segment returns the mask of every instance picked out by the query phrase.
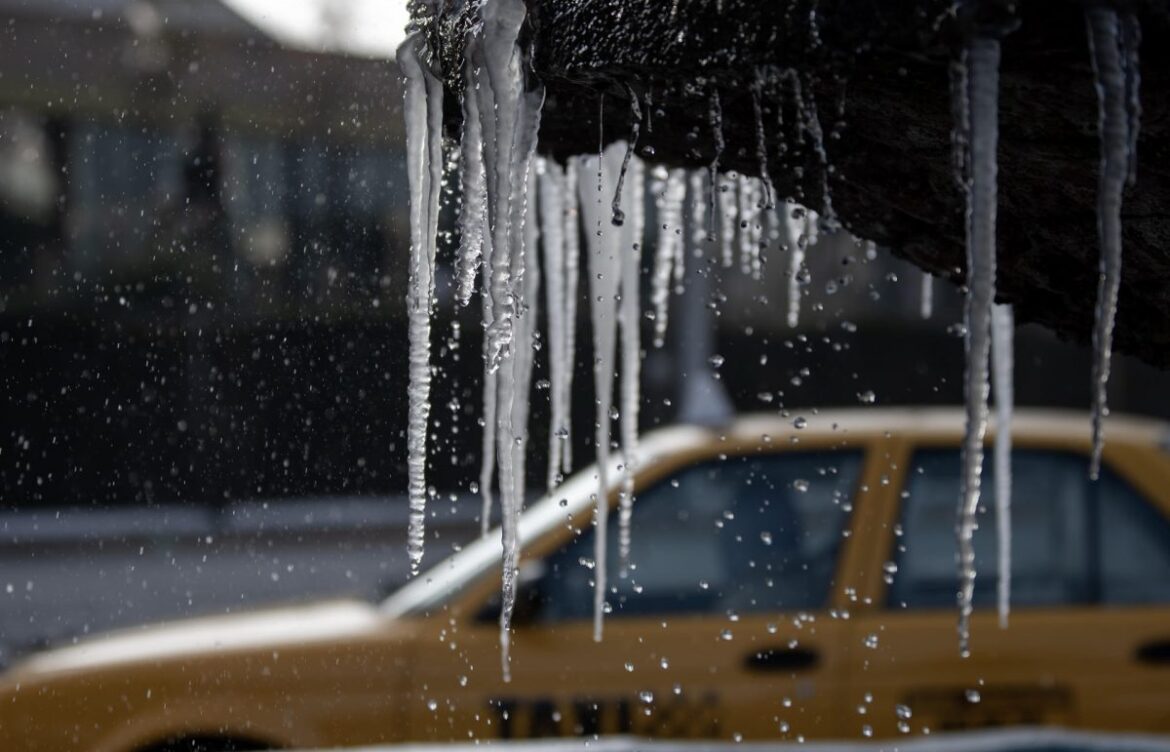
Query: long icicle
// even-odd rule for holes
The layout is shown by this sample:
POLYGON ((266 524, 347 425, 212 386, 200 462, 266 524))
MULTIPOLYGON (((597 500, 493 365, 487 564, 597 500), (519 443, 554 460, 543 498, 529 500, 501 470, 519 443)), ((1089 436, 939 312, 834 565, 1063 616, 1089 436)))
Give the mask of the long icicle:
POLYGON ((739 219, 738 215, 737 192, 738 179, 733 173, 727 176, 727 181, 718 181, 718 199, 720 215, 720 254, 722 266, 730 269, 734 263, 736 228, 739 219))
POLYGON ((566 167, 564 185, 564 260, 565 282, 564 305, 565 339, 565 363, 563 367, 564 378, 562 399, 565 405, 562 454, 562 473, 567 475, 572 469, 572 387, 575 368, 577 310, 579 279, 580 247, 579 241, 580 233, 579 201, 577 188, 579 161, 576 157, 569 159, 566 167))
POLYGON ((657 196, 657 214, 659 226, 656 241, 656 249, 651 291, 651 303, 654 309, 654 347, 659 348, 663 347, 668 326, 669 310, 669 295, 676 262, 681 255, 683 240, 682 211, 686 193, 685 171, 679 167, 668 171, 664 168, 658 168, 654 191, 657 196))
POLYGON ((483 138, 472 62, 469 57, 465 63, 460 165, 462 204, 460 214, 460 244, 456 264, 456 300, 465 307, 469 302, 474 289, 475 276, 481 261, 485 237, 487 199, 483 155, 483 138))
POLYGON ((528 436, 528 419, 531 403, 531 386, 536 344, 541 272, 539 261, 539 239, 537 174, 533 168, 528 169, 523 215, 521 222, 523 247, 523 285, 518 307, 517 349, 514 359, 514 372, 515 389, 513 403, 512 450, 515 454, 514 497, 513 524, 517 526, 526 496, 526 467, 528 436))
POLYGON ((510 295, 514 317, 511 348, 503 354, 502 367, 511 366, 511 378, 498 379, 500 426, 497 447, 501 495, 503 560, 500 625, 501 660, 504 681, 510 681, 510 640, 511 618, 515 602, 519 552, 519 522, 525 494, 528 405, 533 353, 534 319, 526 309, 535 307, 536 297, 531 287, 537 280, 535 221, 529 221, 530 186, 532 182, 531 165, 536 146, 544 95, 544 88, 538 85, 523 91, 517 99, 518 108, 512 142, 511 170, 513 191, 509 201, 510 295))
POLYGON ((628 574, 631 539, 630 526, 633 506, 634 472, 637 462, 637 431, 639 411, 640 351, 640 312, 639 289, 644 226, 644 169, 640 160, 635 159, 629 166, 630 186, 625 204, 630 221, 622 227, 620 252, 621 256, 620 310, 619 321, 621 329, 620 410, 620 433, 623 465, 619 515, 619 576, 625 578, 628 574))
POLYGON ((990 351, 990 321, 995 289, 997 178, 999 41, 993 38, 977 37, 971 40, 966 51, 971 176, 968 191, 967 284, 968 290, 965 308, 966 370, 964 384, 966 403, 966 425, 962 448, 961 488, 957 525, 959 584, 959 617, 957 626, 960 654, 965 657, 970 653, 970 622, 976 573, 973 540, 980 497, 984 439, 988 421, 988 363, 990 351))
POLYGON ((1136 125, 1131 125, 1127 110, 1126 81, 1121 53, 1119 23, 1116 10, 1105 6, 1092 6, 1086 10, 1091 53, 1099 105, 1100 172, 1098 190, 1098 228, 1100 253, 1096 313, 1093 333, 1092 404, 1092 451, 1089 476, 1098 478, 1103 444, 1103 419, 1108 413, 1107 392, 1111 363, 1112 340, 1121 280, 1122 246, 1121 208, 1123 191, 1128 175, 1131 130, 1136 130, 1136 125))
POLYGON ((1011 501, 1012 480, 1011 465, 1014 394, 1013 376, 1014 370, 1014 315, 1011 305, 994 304, 991 319, 993 377, 992 381, 996 410, 996 434, 994 452, 994 465, 998 559, 997 604, 1000 628, 1007 628, 1010 608, 1011 570, 1011 501))
POLYGON ((932 318, 933 310, 934 277, 928 272, 922 270, 920 281, 920 316, 923 320, 932 318))
POLYGON ((548 330, 551 414, 546 488, 550 491, 556 486, 561 470, 561 451, 564 445, 562 436, 566 429, 569 393, 564 388, 566 366, 570 361, 566 354, 565 295, 564 199, 565 177, 563 169, 552 160, 542 160, 538 169, 540 185, 540 214, 546 279, 547 321, 548 330))
POLYGON ((407 301, 409 342, 408 427, 408 499, 409 503, 408 552, 411 574, 418 574, 424 552, 425 532, 427 433, 430 408, 430 356, 431 312, 434 301, 434 272, 440 184, 442 177, 442 83, 422 58, 427 52, 422 34, 414 33, 398 48, 397 58, 400 68, 407 79, 404 110, 406 118, 408 171, 411 199, 411 254, 407 301))
MULTIPOLYGON (((601 641, 607 588, 607 535, 609 507, 609 464, 617 317, 617 298, 621 269, 620 246, 621 231, 613 227, 603 205, 603 192, 606 186, 615 184, 625 144, 615 141, 603 154, 597 165, 599 180, 595 183, 589 169, 582 170, 578 184, 582 217, 586 229, 589 293, 595 352, 593 357, 596 400, 596 429, 595 440, 598 478, 595 519, 594 604, 594 641, 601 641)), ((583 160, 585 166, 592 168, 594 156, 583 160)))
POLYGON ((521 112, 524 82, 521 52, 516 42, 527 11, 522 0, 492 0, 481 5, 482 37, 473 37, 467 48, 477 72, 477 93, 481 98, 479 109, 483 127, 489 218, 493 246, 492 275, 487 289, 493 298, 493 319, 486 333, 488 340, 488 368, 493 371, 499 368, 511 345, 514 312, 513 281, 510 277, 515 233, 512 229, 514 192, 522 188, 515 185, 515 147, 521 112))

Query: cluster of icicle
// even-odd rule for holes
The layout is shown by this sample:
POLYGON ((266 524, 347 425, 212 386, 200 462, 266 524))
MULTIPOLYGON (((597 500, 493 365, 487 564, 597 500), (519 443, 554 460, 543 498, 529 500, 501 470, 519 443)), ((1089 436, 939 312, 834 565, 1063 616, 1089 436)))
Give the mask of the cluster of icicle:
MULTIPOLYGON (((607 583, 608 456, 613 418, 620 418, 619 566, 624 574, 629 558, 639 396, 639 277, 645 221, 646 168, 634 154, 642 117, 637 97, 630 91, 634 127, 628 139, 562 165, 535 156, 544 92, 517 40, 526 13, 523 0, 485 0, 466 42, 459 167, 462 200, 456 278, 456 299, 467 306, 479 278, 484 330, 483 454, 480 480, 485 534, 491 514, 493 481, 499 487, 503 556, 500 635, 504 677, 509 675, 509 642, 519 554, 518 523, 526 492, 527 428, 542 267, 547 310, 551 411, 547 485, 551 490, 572 467, 570 411, 579 284, 580 237, 584 237, 596 397, 597 470, 594 635, 601 638, 607 583), (618 407, 614 407, 613 376, 620 372, 618 407)), ((976 34, 953 69, 955 168, 967 201, 967 296, 964 316, 966 421, 957 519, 960 653, 969 654, 969 626, 976 573, 973 543, 992 385, 997 411, 995 466, 999 565, 998 606, 1001 623, 1006 625, 1010 595, 1010 526, 1013 317, 1010 306, 995 304, 999 40, 976 34)), ((757 278, 764 271, 761 250, 771 243, 789 249, 787 324, 798 326, 806 246, 816 242, 818 215, 786 200, 778 212, 769 175, 758 83, 752 90, 757 129, 760 180, 720 173, 722 109, 714 91, 708 113, 717 150, 707 172, 654 168, 648 178, 659 224, 651 280, 655 347, 665 344, 670 292, 682 290, 689 247, 694 256, 703 242, 716 243, 721 264, 757 278)), ((412 572, 417 572, 423 555, 430 376, 430 321, 434 301, 436 241, 442 164, 442 87, 421 34, 415 32, 399 49, 398 60, 405 77, 411 220, 408 460, 410 516, 408 547, 412 572)), ((1100 110, 1101 169, 1099 191, 1100 280, 1094 336, 1092 476, 1098 474, 1112 333, 1120 282, 1122 190, 1133 179, 1139 118, 1138 26, 1134 17, 1095 5, 1086 11, 1100 110)), ((921 285, 921 316, 932 315, 932 279, 926 274, 921 285)), ((814 107, 807 129, 828 168, 814 107)), ((827 190, 823 207, 830 226, 833 213, 827 190)))
MULTIPOLYGON (((545 293, 551 410, 547 486, 551 491, 572 467, 570 415, 578 299, 587 293, 592 326, 598 458, 603 461, 612 445, 611 422, 618 418, 620 451, 618 563, 623 577, 629 564, 634 469, 637 464, 641 308, 639 288, 647 190, 653 196, 659 224, 650 285, 656 348, 666 342, 669 294, 682 291, 688 249, 716 239, 721 263, 757 278, 764 271, 761 249, 771 242, 791 248, 789 323, 798 322, 804 249, 816 240, 817 215, 787 201, 777 213, 770 180, 718 173, 717 157, 705 182, 702 172, 656 168, 650 174, 634 152, 642 116, 636 96, 632 96, 634 131, 594 155, 570 158, 564 166, 535 154, 544 89, 531 74, 517 37, 526 12, 522 0, 487 0, 467 40, 459 162, 462 202, 459 215, 460 242, 455 265, 456 300, 469 305, 479 279, 484 331, 483 448, 479 485, 484 533, 488 532, 495 484, 500 500, 503 561, 500 633, 503 674, 509 677, 511 616, 516 596, 519 548, 518 523, 526 493, 527 428, 540 287, 545 293), (720 205, 721 233, 714 239, 714 210, 708 232, 698 231, 688 244, 683 221, 689 186, 692 223, 701 229, 706 207, 720 205), (580 290, 580 240, 584 236, 587 290, 580 290), (621 375, 615 406, 613 374, 621 375)), ((397 59, 407 79, 405 103, 412 214, 409 302, 410 360, 408 443, 410 522, 408 537, 411 568, 417 574, 423 555, 430 369, 430 319, 434 302, 438 195, 442 164, 442 89, 421 34, 413 34, 400 48, 397 59)), ((597 465, 594 637, 601 639, 605 608, 609 467, 601 460, 597 465)), ((763 166, 763 121, 759 147, 763 166)), ((722 117, 715 100, 712 117, 722 117)))
MULTIPOLYGON (((976 573, 973 540, 980 498, 984 439, 988 423, 989 383, 994 385, 997 419, 994 457, 999 577, 996 592, 1000 625, 1007 626, 1010 598, 1011 540, 1011 430, 1014 321, 1011 306, 996 304, 996 236, 999 39, 977 35, 970 40, 953 70, 955 164, 967 199, 967 294, 964 314, 966 363, 964 381, 966 417, 957 523, 959 582, 959 650, 964 657, 970 653, 970 622, 976 573)), ((1098 189, 1099 279, 1093 340, 1091 478, 1099 475, 1113 330, 1121 278, 1121 205, 1123 188, 1135 178, 1136 148, 1140 117, 1138 52, 1141 32, 1136 17, 1103 5, 1091 5, 1085 12, 1099 108, 1100 173, 1098 189)), ((923 278, 922 316, 930 316, 930 276, 923 278)))

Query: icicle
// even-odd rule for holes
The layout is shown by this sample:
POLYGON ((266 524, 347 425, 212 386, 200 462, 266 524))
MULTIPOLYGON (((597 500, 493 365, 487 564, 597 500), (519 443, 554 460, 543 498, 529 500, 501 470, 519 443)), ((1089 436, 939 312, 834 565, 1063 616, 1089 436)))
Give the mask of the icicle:
POLYGON ((619 521, 619 574, 623 579, 628 575, 630 544, 630 526, 633 504, 634 472, 637 462, 637 431, 639 411, 640 349, 640 310, 639 295, 641 256, 644 232, 644 170, 640 160, 635 159, 630 166, 630 186, 626 204, 632 221, 623 227, 620 250, 621 258, 620 312, 619 321, 621 329, 621 385, 620 431, 623 465, 619 521))
POLYGON ((735 412, 721 381, 715 375, 710 359, 715 353, 715 316, 712 304, 713 269, 708 265, 706 255, 707 237, 704 224, 705 194, 702 171, 695 170, 690 175, 691 206, 689 235, 685 233, 687 266, 675 335, 677 368, 682 379, 676 401, 678 408, 678 421, 683 424, 716 427, 725 427, 735 412))
POLYGON ((806 248, 809 242, 810 212, 786 200, 784 219, 786 231, 786 242, 789 252, 787 325, 791 328, 798 327, 801 305, 801 283, 805 273, 803 268, 806 248))
POLYGON ((469 302, 473 291, 476 272, 481 262, 485 230, 487 198, 483 158, 482 130, 471 60, 467 59, 464 70, 463 121, 461 140, 460 170, 462 194, 462 205, 460 215, 460 245, 456 265, 456 298, 460 304, 466 306, 469 302))
POLYGON ((740 176, 737 182, 738 195, 739 233, 739 245, 741 269, 742 273, 759 280, 762 269, 761 251, 762 231, 761 213, 763 202, 760 196, 760 184, 752 178, 740 176))
POLYGON ((814 151, 820 164, 822 188, 822 212, 828 227, 836 227, 837 221, 832 201, 829 173, 830 165, 825 145, 824 137, 815 101, 811 92, 809 92, 808 105, 805 111, 805 128, 811 137, 814 151))
POLYGON ((1010 604, 1011 558, 1011 491, 1012 487, 1011 466, 1012 436, 1011 432, 1014 398, 1013 379, 1014 315, 1011 305, 994 304, 992 311, 991 326, 992 341, 993 385, 996 410, 996 432, 994 460, 999 573, 997 587, 998 616, 1001 628, 1007 628, 1010 604))
POLYGON ((921 286, 920 291, 920 316, 924 319, 930 319, 933 314, 933 300, 934 280, 933 275, 926 271, 922 271, 920 281, 921 286))
POLYGON ((442 83, 420 56, 426 51, 422 34, 414 33, 398 48, 397 58, 400 68, 407 79, 404 110, 406 119, 408 171, 411 200, 411 258, 408 290, 409 370, 408 401, 408 491, 409 509, 408 554, 412 574, 417 574, 424 553, 426 489, 426 438, 430 408, 430 324, 434 295, 434 271, 440 186, 442 177, 442 83))
POLYGON ((577 308, 580 252, 579 240, 580 226, 578 192, 578 158, 571 158, 566 167, 563 198, 564 202, 564 254, 565 280, 564 311, 565 333, 563 401, 565 405, 564 419, 563 444, 561 452, 563 473, 568 474, 572 468, 572 386, 575 368, 577 308))
POLYGON ((1121 210, 1123 189, 1127 180, 1131 143, 1136 126, 1127 111, 1126 80, 1123 57, 1119 45, 1120 36, 1118 16, 1114 9, 1104 6, 1092 6, 1086 10, 1092 59, 1099 105, 1100 174, 1098 188, 1098 227, 1100 254, 1096 311, 1093 339, 1094 356, 1092 374, 1092 452, 1089 476, 1098 478, 1103 442, 1103 419, 1108 414, 1107 391, 1111 362, 1112 339, 1121 279, 1122 245, 1121 210))
MULTIPOLYGON (((617 299, 621 268, 621 231, 612 226, 603 208, 602 197, 604 186, 615 184, 625 144, 617 142, 604 151, 597 165, 601 180, 595 185, 583 169, 578 184, 582 217, 586 229, 589 295, 594 341, 594 373, 597 409, 595 443, 597 456, 598 484, 596 503, 594 622, 594 640, 600 641, 602 634, 604 606, 607 589, 607 536, 610 438, 617 318, 617 299)), ((595 157, 582 159, 584 165, 591 168, 595 157)))
POLYGON ((531 401, 531 385, 536 343, 541 272, 539 262, 539 234, 536 171, 530 168, 526 177, 525 206, 521 221, 523 242, 523 265, 518 277, 522 280, 523 286, 518 302, 517 330, 513 372, 515 384, 512 419, 512 450, 514 454, 514 524, 518 524, 526 495, 526 464, 528 436, 527 424, 531 401))
MULTIPOLYGON (((489 367, 489 342, 486 333, 490 327, 494 318, 491 294, 485 289, 481 296, 485 335, 483 339, 484 378, 483 383, 483 425, 481 467, 479 479, 480 492, 482 500, 481 521, 481 533, 486 536, 489 532, 492 504, 492 494, 491 490, 496 462, 496 454, 498 374, 496 370, 489 367)), ((483 261, 485 288, 492 275, 491 248, 490 238, 485 238, 483 261)))
POLYGON ((774 189, 768 167, 767 142, 761 102, 761 93, 764 83, 762 69, 757 68, 752 93, 752 101, 756 132, 756 153, 764 194, 763 209, 771 209, 775 206, 774 199, 774 189))
POLYGON ((551 406, 551 421, 549 433, 549 454, 546 487, 550 492, 557 484, 562 462, 561 455, 570 395, 565 389, 565 369, 571 362, 565 351, 566 328, 565 321, 565 281, 564 206, 565 178, 563 169, 554 162, 542 160, 537 170, 540 183, 540 214, 543 239, 547 310, 551 406))
POLYGON ((766 215, 771 209, 766 208, 766 202, 762 197, 763 186, 762 181, 750 181, 749 186, 751 193, 750 202, 752 209, 752 219, 749 229, 749 233, 752 247, 751 256, 752 265, 751 272, 752 278, 758 280, 762 278, 763 270, 763 250, 766 246, 766 237, 765 233, 766 215))
POLYGON ((990 345, 991 314, 995 291, 997 172, 999 41, 991 38, 974 38, 967 48, 969 133, 971 176, 968 192, 967 283, 968 291, 965 308, 966 372, 964 382, 966 401, 966 426, 962 449, 961 489, 957 529, 959 553, 959 646, 961 655, 969 656, 969 625, 976 572, 973 539, 980 494, 984 439, 988 414, 988 364, 990 345))
MULTIPOLYGON (((720 214, 720 254, 722 266, 726 268, 732 268, 734 261, 734 243, 736 235, 736 226, 738 220, 736 182, 728 185, 726 181, 720 181, 718 188, 718 194, 720 214)), ((728 177, 735 178, 734 174, 728 177)))
POLYGON ((488 290, 493 298, 493 319, 486 333, 488 340, 488 369, 497 370, 511 346, 514 309, 511 259, 521 244, 512 225, 517 212, 515 194, 523 188, 515 184, 520 140, 526 139, 525 126, 520 121, 526 109, 525 76, 517 40, 526 12, 523 0, 491 0, 481 5, 482 29, 481 37, 472 36, 467 51, 475 71, 478 105, 483 132, 489 221, 492 238, 492 276, 488 290))
MULTIPOLYGON (((689 172, 688 178, 690 197, 688 214, 691 220, 692 233, 690 246, 697 255, 703 242, 710 237, 707 230, 708 225, 706 217, 709 192, 704 192, 704 175, 702 171, 694 170, 689 172)), ((693 261, 688 261, 686 250, 688 246, 684 226, 683 229, 683 242, 679 244, 674 265, 674 279, 676 294, 683 294, 687 267, 693 261)))
POLYGON ((651 296, 655 314, 654 337, 654 346, 659 349, 664 345, 669 313, 669 289, 674 275, 678 273, 676 263, 681 261, 683 245, 683 204, 686 192, 685 172, 680 168, 669 170, 659 167, 656 171, 656 184, 653 190, 657 196, 657 215, 659 222, 651 296))
POLYGON ((724 149, 724 145, 721 103, 718 88, 713 88, 708 116, 712 131, 714 150, 713 157, 708 167, 709 191, 708 214, 707 218, 708 226, 708 240, 715 241, 716 197, 719 191, 719 183, 718 179, 719 163, 724 149))
MULTIPOLYGON (((485 431, 495 431, 494 441, 484 437, 484 451, 495 450, 499 481, 503 554, 500 636, 502 669, 505 681, 510 679, 510 633, 518 551, 517 529, 524 493, 524 447, 526 436, 527 384, 531 371, 531 322, 519 322, 530 299, 524 286, 531 227, 526 231, 529 176, 544 97, 543 87, 528 79, 525 55, 516 41, 527 12, 523 0, 488 0, 480 6, 481 29, 470 37, 465 51, 472 73, 465 97, 475 94, 481 129, 489 231, 484 234, 485 301, 485 393, 485 418, 495 418, 485 424, 485 431)), ((485 520, 489 519, 491 469, 486 466, 480 471, 485 520)))
POLYGON ((631 131, 629 140, 619 173, 612 203, 612 224, 619 227, 624 223, 625 213, 621 208, 623 187, 630 162, 636 148, 642 121, 642 114, 637 95, 627 84, 626 90, 630 99, 631 115, 631 131))
MULTIPOLYGON (((502 605, 500 619, 501 656, 504 679, 510 681, 509 653, 511 617, 515 601, 519 551, 518 531, 525 490, 525 455, 527 440, 526 428, 533 354, 534 312, 537 299, 532 286, 536 284, 538 271, 536 260, 536 221, 528 222, 531 176, 531 161, 536 145, 544 94, 543 86, 522 93, 519 98, 510 168, 513 191, 509 204, 510 289, 505 291, 514 318, 511 335, 511 349, 502 353, 501 367, 511 366, 511 378, 498 378, 499 434, 497 438, 497 456, 501 494, 503 561, 502 605)), ((499 302, 494 300, 493 305, 498 311, 499 302)))

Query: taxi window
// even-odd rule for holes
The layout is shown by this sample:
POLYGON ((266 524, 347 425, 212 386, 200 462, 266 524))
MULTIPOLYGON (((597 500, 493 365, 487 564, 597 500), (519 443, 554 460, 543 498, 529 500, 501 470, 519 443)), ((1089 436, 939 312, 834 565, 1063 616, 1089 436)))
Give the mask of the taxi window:
MULTIPOLYGON (((820 607, 826 600, 835 574, 837 558, 861 463, 860 451, 794 453, 732 458, 692 466, 651 487, 636 498, 632 519, 631 571, 625 580, 617 576, 618 526, 614 520, 608 530, 611 618, 684 613, 743 613, 820 607)), ((546 573, 541 584, 541 619, 554 621, 591 618, 594 534, 590 528, 546 561, 546 573)))
MULTIPOLYGON (((1076 453, 1019 449, 1013 453, 1012 532, 1012 606, 1055 606, 1065 604, 1170 602, 1170 526, 1164 516, 1108 468, 1103 468, 1099 482, 1089 481, 1087 458, 1076 453)), ((959 482, 959 455, 957 450, 922 450, 913 457, 903 495, 900 532, 895 544, 895 570, 889 590, 889 606, 914 608, 953 608, 957 591, 955 521, 959 482)), ((974 596, 975 607, 993 607, 998 570, 993 467, 988 456, 984 469, 983 491, 975 542, 977 572, 974 596)))

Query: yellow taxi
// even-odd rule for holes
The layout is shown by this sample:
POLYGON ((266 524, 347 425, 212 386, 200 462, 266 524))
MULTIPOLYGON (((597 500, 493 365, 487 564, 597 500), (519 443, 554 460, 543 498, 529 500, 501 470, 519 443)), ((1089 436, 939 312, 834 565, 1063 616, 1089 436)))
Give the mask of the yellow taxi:
POLYGON ((619 734, 737 740, 899 737, 1010 723, 1170 733, 1170 460, 1164 423, 1111 417, 1101 480, 1087 480, 1088 422, 1083 415, 1021 410, 1014 423, 1013 606, 1008 626, 1001 628, 995 615, 996 549, 992 503, 981 513, 971 657, 960 658, 956 633, 954 523, 962 416, 958 410, 866 410, 779 417, 744 417, 721 429, 679 426, 648 433, 640 447, 630 572, 625 579, 611 575, 603 642, 591 639, 594 470, 582 472, 526 511, 521 524, 523 555, 512 648, 512 681, 502 681, 498 628, 500 549, 498 531, 440 562, 381 604, 331 602, 124 631, 32 656, 0 678, 0 750, 125 752, 334 747, 372 743, 619 734))

